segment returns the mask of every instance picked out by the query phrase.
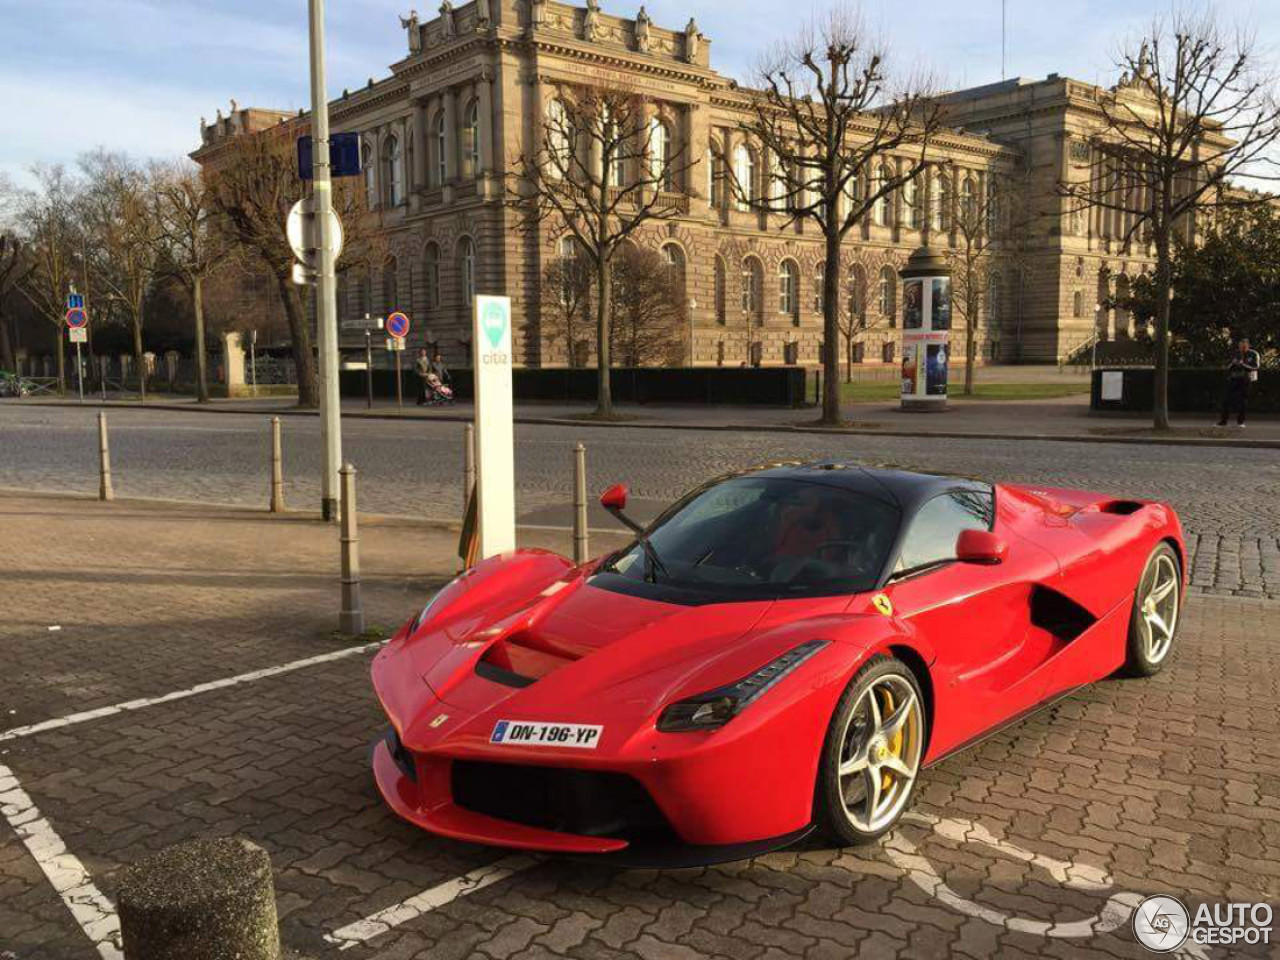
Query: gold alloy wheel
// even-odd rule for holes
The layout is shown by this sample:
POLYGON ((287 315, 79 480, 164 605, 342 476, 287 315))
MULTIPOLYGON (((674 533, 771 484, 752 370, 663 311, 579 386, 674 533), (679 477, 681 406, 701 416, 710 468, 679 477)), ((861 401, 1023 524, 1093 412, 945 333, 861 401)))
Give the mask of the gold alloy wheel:
POLYGON ((920 700, 910 682, 900 675, 887 674, 875 679, 859 698, 842 731, 838 775, 840 792, 845 815, 856 829, 865 833, 876 833, 893 823, 905 807, 920 765, 923 742, 923 718, 920 700))
POLYGON ((1146 594, 1140 603, 1141 630, 1145 656, 1148 663, 1153 666, 1163 661, 1170 651, 1175 633, 1180 603, 1180 577, 1177 565, 1170 555, 1162 554, 1156 558, 1150 576, 1150 584, 1146 594))

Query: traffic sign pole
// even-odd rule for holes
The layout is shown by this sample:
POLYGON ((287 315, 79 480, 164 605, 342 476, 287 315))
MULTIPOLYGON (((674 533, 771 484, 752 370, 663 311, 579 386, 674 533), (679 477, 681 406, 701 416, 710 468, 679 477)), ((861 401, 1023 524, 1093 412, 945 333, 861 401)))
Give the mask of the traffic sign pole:
POLYGON ((372 332, 369 328, 365 330, 366 344, 366 377, 367 409, 372 409, 373 403, 372 351, 371 340, 372 332))
POLYGON ((77 372, 78 394, 79 402, 83 405, 84 399, 84 384, 83 369, 81 353, 81 345, 78 340, 75 345, 76 347, 76 360, 77 372))
POLYGON ((334 252, 331 235, 332 191, 330 156, 330 127, 326 86, 324 1, 309 0, 313 153, 313 204, 314 226, 317 243, 316 268, 316 294, 320 364, 319 376, 321 427, 324 447, 321 513, 326 522, 338 520, 339 472, 341 465, 341 431, 337 340, 337 313, 334 266, 334 252))
POLYGON ((398 410, 403 412, 403 388, 401 370, 401 349, 394 350, 395 362, 397 402, 398 410))

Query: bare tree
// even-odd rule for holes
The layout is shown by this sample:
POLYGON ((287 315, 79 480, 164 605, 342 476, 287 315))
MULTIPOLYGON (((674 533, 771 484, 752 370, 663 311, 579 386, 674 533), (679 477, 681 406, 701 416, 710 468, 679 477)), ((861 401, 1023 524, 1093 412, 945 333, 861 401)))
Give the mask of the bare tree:
POLYGON ((36 187, 23 196, 18 218, 26 238, 32 268, 20 281, 18 288, 36 312, 55 328, 55 348, 57 360, 58 392, 64 394, 66 381, 65 356, 62 337, 65 326, 66 299, 72 280, 72 262, 76 245, 75 210, 79 187, 60 165, 33 167, 36 187))
POLYGON ((207 370, 204 301, 204 283, 227 258, 230 253, 225 231, 217 230, 212 220, 213 197, 211 188, 199 169, 186 162, 154 167, 152 173, 154 212, 160 249, 160 268, 163 275, 177 279, 193 302, 198 402, 209 402, 207 370))
POLYGON ((952 268, 953 309, 965 326, 965 369, 963 394, 974 394, 979 324, 984 315, 990 318, 993 308, 993 282, 1007 270, 1016 270, 1021 263, 1026 228, 1025 183, 1015 190, 1013 178, 991 173, 984 187, 975 176, 959 184, 952 225, 956 243, 948 255, 952 268))
POLYGON ((573 255, 557 255, 550 260, 543 272, 544 294, 541 313, 542 320, 541 333, 551 344, 563 339, 568 364, 572 367, 580 366, 576 346, 583 338, 583 328, 591 322, 590 313, 595 277, 594 269, 585 257, 579 254, 575 239, 573 255))
POLYGON ((638 93, 605 87, 579 86, 560 88, 541 120, 541 130, 535 149, 517 158, 508 185, 508 202, 519 212, 522 231, 539 238, 548 226, 553 236, 573 236, 595 274, 598 389, 597 415, 612 416, 610 337, 612 266, 620 247, 646 224, 669 219, 685 213, 684 199, 676 195, 691 165, 684 144, 677 144, 659 115, 651 115, 638 93))
POLYGON ((10 319, 5 307, 15 291, 33 270, 33 265, 21 241, 12 233, 0 233, 0 369, 16 370, 15 358, 10 335, 10 319))
POLYGON ((1276 180, 1275 149, 1280 138, 1280 109, 1274 76, 1264 67, 1252 38, 1242 33, 1228 37, 1211 14, 1175 13, 1169 21, 1157 19, 1137 46, 1129 45, 1118 58, 1124 73, 1119 84, 1099 98, 1102 121, 1091 143, 1089 176, 1060 181, 1059 190, 1077 211, 1094 208, 1111 211, 1120 224, 1121 242, 1155 246, 1155 282, 1158 308, 1155 318, 1156 354, 1154 428, 1168 430, 1169 325, 1174 239, 1182 233, 1190 240, 1202 214, 1215 208, 1263 203, 1266 198, 1230 188, 1232 179, 1276 180))
MULTIPOLYGON (((245 256, 246 266, 262 268, 273 278, 286 316, 297 374, 300 407, 317 407, 319 401, 317 369, 312 330, 301 289, 292 282, 293 255, 286 233, 287 216, 295 203, 303 197, 303 184, 295 172, 294 137, 301 132, 295 125, 284 124, 276 128, 232 139, 226 153, 205 169, 212 211, 218 216, 218 228, 227 231, 227 242, 245 256)), ((379 243, 365 222, 366 207, 361 191, 340 180, 335 182, 333 205, 343 224, 345 241, 344 260, 350 261, 358 250, 364 250, 367 258, 377 256, 370 251, 379 243)))
POLYGON ((611 350, 621 366, 630 367, 665 364, 680 356, 680 330, 686 318, 686 304, 683 296, 684 282, 674 282, 669 272, 678 268, 669 266, 658 252, 628 244, 617 254, 613 266, 611 325, 611 350))
POLYGON ((148 374, 143 336, 148 298, 160 276, 156 242, 158 231, 152 194, 153 186, 147 172, 122 155, 98 151, 81 157, 80 165, 85 181, 84 195, 79 206, 90 239, 89 248, 95 278, 105 289, 109 298, 123 308, 131 330, 140 396, 146 400, 148 374))
POLYGON ((889 317, 878 312, 874 315, 869 307, 870 281, 865 264, 860 264, 850 271, 847 284, 846 308, 838 312, 836 320, 838 333, 845 343, 845 383, 852 382, 852 371, 856 357, 856 347, 864 335, 888 321, 889 317))
POLYGON ((779 48, 760 68, 761 90, 752 93, 751 115, 740 127, 747 142, 731 153, 718 146, 718 175, 728 183, 736 204, 759 212, 785 216, 784 229, 799 219, 813 222, 825 240, 823 308, 825 352, 823 360, 825 379, 822 422, 837 423, 840 419, 839 349, 841 248, 845 238, 877 208, 927 169, 926 155, 942 125, 940 108, 930 95, 930 85, 920 77, 893 85, 888 74, 885 50, 854 12, 841 8, 815 21, 779 48))

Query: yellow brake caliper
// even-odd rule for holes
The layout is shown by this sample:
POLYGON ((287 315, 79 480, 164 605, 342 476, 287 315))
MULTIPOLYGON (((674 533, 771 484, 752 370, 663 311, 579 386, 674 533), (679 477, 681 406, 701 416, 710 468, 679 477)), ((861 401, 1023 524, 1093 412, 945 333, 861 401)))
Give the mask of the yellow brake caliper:
MULTIPOLYGON (((888 752, 897 757, 901 757, 904 736, 903 729, 899 728, 887 744, 888 752)), ((895 701, 891 690, 883 690, 885 702, 882 706, 882 717, 887 718, 892 715, 895 705, 895 701)), ((893 774, 886 770, 882 775, 882 790, 888 790, 892 784, 893 774)))

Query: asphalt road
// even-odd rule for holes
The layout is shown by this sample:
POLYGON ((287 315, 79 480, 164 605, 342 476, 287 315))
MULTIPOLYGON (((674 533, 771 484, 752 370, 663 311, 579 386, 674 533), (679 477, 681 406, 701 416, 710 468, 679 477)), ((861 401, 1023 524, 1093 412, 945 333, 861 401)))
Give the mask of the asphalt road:
MULTIPOLYGON (((1280 596, 1280 460, 1272 450, 1028 441, 951 440, 597 427, 516 426, 517 504, 526 522, 565 522, 571 487, 572 448, 580 440, 588 447, 589 486, 597 491, 616 481, 629 482, 634 499, 649 501, 647 513, 697 483, 724 471, 774 460, 834 457, 1046 485, 1076 486, 1170 501, 1179 511, 1198 551, 1192 573, 1199 588, 1251 596, 1280 596)), ((115 486, 118 495, 265 505, 269 494, 269 419, 242 415, 117 409, 109 413, 115 486)), ((351 420, 344 423, 346 456, 359 468, 361 510, 456 521, 461 514, 462 428, 460 424, 351 420)), ((96 410, 0 404, 0 488, 96 491, 96 410)), ((295 508, 318 503, 319 425, 315 418, 287 417, 283 419, 287 500, 295 508)))

